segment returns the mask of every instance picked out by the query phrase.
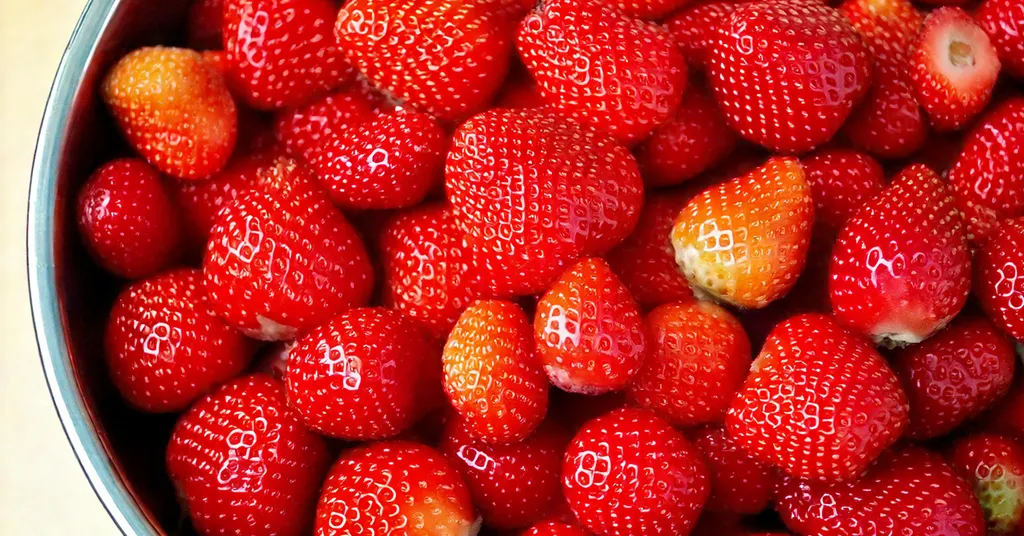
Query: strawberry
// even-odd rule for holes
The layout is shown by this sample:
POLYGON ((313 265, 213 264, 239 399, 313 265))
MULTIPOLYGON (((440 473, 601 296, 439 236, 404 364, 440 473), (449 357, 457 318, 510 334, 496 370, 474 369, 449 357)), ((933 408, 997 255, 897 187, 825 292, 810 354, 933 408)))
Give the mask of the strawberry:
POLYGON ((118 126, 132 148, 161 172, 184 179, 200 179, 209 177, 224 167, 235 146, 237 130, 237 115, 235 105, 221 76, 198 52, 181 48, 145 47, 136 50, 121 58, 107 74, 100 91, 102 99, 109 108, 118 126))
POLYGON ((604 0, 602 3, 618 9, 630 17, 647 20, 659 20, 676 11, 691 2, 691 0, 604 0))
POLYGON ((628 396, 634 403, 654 410, 675 426, 684 427, 721 421, 733 396, 743 382, 751 363, 750 344, 740 322, 723 308, 709 302, 692 302, 681 304, 665 304, 651 311, 644 320, 650 339, 650 350, 642 368, 628 389, 628 396))
POLYGON ((606 132, 626 144, 638 142, 671 118, 680 104, 687 85, 687 64, 668 32, 658 25, 639 21, 609 6, 600 3, 571 0, 548 0, 521 22, 517 39, 519 53, 545 98, 552 107, 575 120, 606 132))
POLYGON ((848 482, 832 483, 784 477, 776 493, 776 509, 788 527, 798 534, 825 534, 839 536, 886 535, 934 535, 981 536, 985 534, 982 513, 967 484, 940 456, 919 447, 906 447, 886 452, 861 479, 848 482))
POLYGON ((885 185, 882 167, 870 156, 855 151, 843 149, 825 149, 817 152, 801 160, 815 205, 815 219, 833 232, 840 230, 848 219, 866 202, 883 190, 885 185))
POLYGON ((844 330, 830 317, 818 314, 804 314, 787 319, 773 330, 752 367, 749 376, 732 403, 725 421, 730 439, 758 459, 776 465, 793 476, 834 481, 855 478, 883 451, 899 438, 908 421, 908 404, 899 382, 882 357, 867 342, 844 330))
POLYGON ((194 269, 177 269, 133 283, 123 289, 115 302, 106 327, 105 342, 105 357, 113 382, 131 406, 149 412, 173 412, 185 409, 193 401, 217 385, 238 375, 247 366, 255 348, 247 339, 221 322, 211 310, 201 272, 194 269))
POLYGON ((797 160, 788 158, 774 158, 763 166, 746 175, 706 190, 687 204, 677 218, 671 236, 677 262, 693 288, 716 299, 744 308, 761 308, 786 294, 796 281, 804 266, 810 241, 813 219, 813 202, 804 171, 797 160))
POLYGON ((1024 524, 1024 447, 1016 440, 996 434, 981 433, 957 439, 949 456, 951 465, 971 484, 984 512, 990 535, 1019 534, 1024 524))
POLYGON ((1024 78, 1024 10, 1019 2, 1012 0, 984 0, 975 12, 974 16, 979 26, 985 31, 996 50, 1002 65, 1006 72, 1017 78, 1024 78))
POLYGON ((918 102, 905 61, 888 64, 876 61, 873 78, 874 83, 861 105, 854 111, 845 126, 845 132, 853 145, 882 158, 905 158, 916 152, 924 146, 929 133, 927 121, 918 102))
POLYGON ((287 379, 288 400, 312 429, 329 436, 352 440, 377 439, 394 436, 412 425, 418 416, 416 390, 417 382, 431 354, 431 345, 416 325, 395 312, 381 308, 356 308, 345 312, 301 337, 289 353, 287 379))
POLYGON ((738 138, 725 122, 714 100, 702 85, 691 84, 684 97, 681 105, 670 120, 654 130, 653 134, 637 148, 637 159, 647 187, 655 187, 673 185, 692 179, 719 163, 735 149, 738 138))
POLYGON ((224 0, 224 43, 232 86, 250 106, 264 111, 305 104, 318 96, 341 86, 353 78, 355 72, 345 61, 341 50, 332 37, 332 25, 337 9, 331 0, 224 0))
POLYGON ((522 536, 590 536, 586 531, 578 527, 558 522, 545 522, 533 526, 522 534, 522 536))
POLYGON ((512 1, 425 0, 397 3, 386 0, 349 0, 338 14, 335 29, 337 40, 351 62, 377 86, 444 121, 456 122, 484 110, 499 90, 509 68, 515 25, 527 6, 514 6, 512 1))
POLYGON ((562 471, 563 490, 573 512, 586 529, 597 534, 623 536, 651 536, 689 534, 709 494, 709 478, 700 454, 683 435, 649 411, 637 409, 619 409, 590 421, 573 438, 565 455, 562 471))
POLYGON ((319 151, 336 136, 373 117, 375 105, 369 96, 351 88, 318 98, 302 106, 281 111, 276 116, 274 130, 276 139, 290 155, 308 162, 319 151))
POLYGON ((584 259, 565 272, 543 296, 537 305, 534 326, 538 356, 552 384, 566 391, 593 395, 621 389, 629 382, 639 369, 647 353, 647 339, 642 318, 634 300, 606 263, 599 259, 584 259))
POLYGON ((690 435, 694 444, 706 460, 711 482, 711 491, 707 505, 707 510, 745 514, 756 514, 765 510, 771 500, 777 478, 777 472, 771 465, 763 463, 753 458, 729 439, 722 425, 701 427, 690 435))
POLYGON ((1024 152, 1021 148, 1024 143, 1024 132, 1018 128, 1024 120, 1024 98, 1012 98, 997 106, 982 119, 965 138, 962 150, 949 171, 948 178, 956 198, 957 204, 966 219, 969 238, 976 244, 982 243, 995 229, 1002 220, 1024 215, 1024 152))
MULTIPOLYGON (((861 37, 873 56, 877 65, 904 66, 908 52, 913 46, 924 21, 924 15, 908 0, 845 0, 838 9, 846 18, 861 37)), ((876 82, 882 81, 876 77, 876 82)))
POLYGON ((214 309, 230 325, 252 337, 263 340, 288 340, 347 309, 367 303, 372 289, 372 271, 366 250, 355 231, 303 168, 293 160, 281 157, 266 170, 262 189, 250 191, 221 211, 212 230, 203 265, 207 286, 214 309))
POLYGON ((197 531, 204 536, 237 534, 295 536, 309 533, 320 483, 330 463, 329 449, 323 440, 305 428, 297 414, 288 406, 281 382, 265 375, 257 374, 234 380, 198 401, 175 425, 167 451, 167 469, 197 531))
POLYGON ((331 469, 324 484, 316 514, 315 536, 414 534, 428 536, 471 536, 477 534, 479 524, 466 485, 440 452, 424 445, 403 441, 388 441, 354 448, 343 453, 331 469))
POLYGON ((442 182, 447 146, 447 136, 438 123, 429 115, 413 111, 402 111, 380 116, 333 135, 319 145, 310 160, 311 166, 335 203, 343 209, 382 209, 399 208, 417 204, 425 198, 429 191, 442 182))
POLYGON ((561 501, 561 468, 562 458, 570 437, 560 426, 550 421, 545 421, 532 435, 520 442, 507 445, 491 445, 474 438, 464 422, 452 419, 446 427, 439 448, 463 477, 486 525, 501 529, 523 528, 546 518, 561 501))
POLYGON ((665 25, 688 61, 690 68, 702 71, 708 67, 708 53, 717 28, 741 4, 727 1, 713 1, 686 8, 666 21, 665 25))
POLYGON ((187 42, 190 48, 203 49, 220 49, 223 44, 223 8, 224 0, 197 0, 192 3, 188 13, 186 28, 187 42))
POLYGON ((989 38, 967 13, 956 7, 944 7, 931 12, 926 19, 910 58, 912 79, 919 102, 926 111, 933 127, 940 131, 959 130, 986 106, 990 98, 1000 70, 998 55, 989 38))
POLYGON ((446 166, 446 189, 458 227, 466 233, 469 245, 503 269, 489 276, 492 290, 499 293, 534 294, 545 290, 567 265, 584 256, 604 254, 631 232, 639 216, 643 194, 642 182, 634 157, 610 137, 587 129, 544 110, 492 110, 467 121, 456 131, 446 166))
POLYGON ((181 223, 173 201, 158 172, 140 159, 122 158, 106 163, 94 172, 82 187, 77 199, 77 216, 79 232, 93 259, 106 270, 120 277, 134 279, 150 275, 168 266, 177 258, 181 223))
POLYGON ((990 406, 1009 390, 1013 380, 1016 360, 1013 344, 986 319, 960 317, 944 330, 920 344, 902 350, 893 362, 894 369, 902 384, 910 402, 910 419, 906 434, 913 439, 926 439, 945 435, 968 419, 975 416, 990 406))
POLYGON ((718 26, 708 50, 708 75, 716 97, 728 123, 744 137, 778 152, 793 153, 805 152, 830 140, 838 131, 855 106, 865 95, 870 85, 872 62, 870 53, 848 21, 832 8, 811 2, 779 2, 762 0, 740 6, 718 26))
POLYGON ((835 243, 830 271, 830 299, 837 319, 846 326, 869 336, 879 343, 898 346, 920 342, 947 324, 964 307, 970 286, 970 256, 962 222, 953 202, 953 196, 940 178, 924 165, 916 164, 903 170, 884 191, 862 206, 846 224, 835 243))
MULTIPOLYGON (((1024 442, 1024 377, 1018 375, 1009 391, 984 417, 979 420, 983 429, 1013 437, 1024 442)), ((1021 348, 1018 344, 1018 353, 1021 354, 1021 348)))
POLYGON ((444 372, 444 388, 454 408, 464 419, 469 433, 474 437, 490 443, 509 443, 523 440, 533 432, 545 417, 548 404, 548 385, 536 357, 531 328, 527 317, 518 306, 511 302, 492 300, 475 302, 461 315, 448 338, 443 354, 444 372))
POLYGON ((663 303, 687 301, 693 298, 685 277, 680 273, 675 262, 672 244, 669 237, 676 217, 690 198, 685 192, 654 192, 647 196, 637 224, 633 232, 606 256, 608 264, 639 304, 649 308, 663 303))
POLYGON ((975 290, 983 309, 996 325, 1019 341, 1024 341, 1024 217, 1006 221, 984 245, 975 257, 976 261, 975 290))

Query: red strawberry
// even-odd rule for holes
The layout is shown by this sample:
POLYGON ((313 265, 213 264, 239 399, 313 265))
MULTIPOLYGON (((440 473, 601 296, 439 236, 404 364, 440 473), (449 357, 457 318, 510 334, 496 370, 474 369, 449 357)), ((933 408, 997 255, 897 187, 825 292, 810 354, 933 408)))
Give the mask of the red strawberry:
POLYGON ((683 10, 666 21, 665 25, 688 61, 690 67, 697 70, 706 70, 708 63, 708 53, 718 27, 740 4, 729 0, 704 3, 683 10))
POLYGON ((343 209, 385 209, 406 207, 420 203, 431 190, 442 182, 447 146, 447 136, 438 123, 429 115, 412 111, 399 111, 369 120, 327 138, 316 149, 310 160, 311 166, 335 203, 343 209))
POLYGON ((282 383, 261 373, 236 379, 200 400, 177 421, 167 451, 168 472, 198 532, 204 536, 237 534, 293 536, 307 534, 311 525, 319 487, 330 462, 328 447, 323 440, 306 429, 296 413, 288 406, 282 383))
POLYGON ((985 107, 989 100, 1000 70, 998 55, 989 38, 967 13, 957 7, 942 7, 929 14, 920 33, 911 57, 911 72, 918 101, 925 109, 934 128, 940 131, 959 130, 985 107))
POLYGON ((1024 218, 1017 218, 1004 223, 979 251, 975 258, 976 265, 975 290, 984 310, 996 325, 1019 341, 1024 341, 1024 218))
POLYGON ((677 216, 689 199, 687 192, 656 192, 648 195, 634 231, 606 256, 609 265, 637 302, 646 307, 656 306, 662 303, 687 301, 692 299, 692 292, 685 277, 679 271, 674 258, 674 250, 669 236, 677 216))
POLYGON ((961 219, 953 203, 953 197, 941 179, 927 167, 917 164, 904 169, 884 191, 862 206, 847 223, 834 246, 829 285, 832 306, 838 320, 848 327, 872 337, 876 342, 892 345, 902 345, 920 342, 947 324, 964 306, 970 287, 970 257, 961 219))
POLYGON ((81 188, 77 203, 78 227, 84 242, 95 261, 108 271, 120 277, 134 279, 152 274, 168 266, 178 256, 181 231, 181 223, 174 204, 159 174, 142 160, 125 158, 111 161, 98 168, 81 188))
POLYGON ((649 313, 644 322, 650 337, 650 350, 642 368, 628 389, 629 398, 636 404, 653 409, 675 426, 684 427, 721 421, 732 398, 744 380, 752 362, 750 344, 740 322, 723 308, 708 302, 662 305, 649 313))
POLYGON ((757 1, 738 7, 719 27, 709 48, 708 74, 717 99, 728 123, 744 137, 779 152, 796 153, 805 152, 830 140, 843 124, 856 104, 864 97, 870 85, 871 55, 849 22, 834 9, 811 2, 789 2, 757 1))
POLYGON ((548 0, 521 22, 517 39, 520 55, 546 99, 552 107, 580 122, 609 133, 621 141, 630 144, 641 140, 672 117, 681 102, 687 83, 686 62, 668 32, 656 24, 638 21, 613 8, 599 3, 571 0, 548 0))
POLYGON ((631 17, 647 20, 659 20, 683 7, 692 1, 690 0, 605 0, 600 3, 616 8, 631 17))
POLYGON ((804 171, 797 160, 788 158, 774 158, 766 164, 747 175, 706 190, 687 204, 676 220, 671 236, 677 262, 693 288, 716 299, 744 308, 761 308, 786 294, 795 283, 805 264, 813 222, 813 202, 804 171))
POLYGON ((223 8, 224 0, 197 0, 192 3, 188 13, 186 32, 188 45, 192 48, 201 49, 220 49, 223 44, 223 8))
POLYGON ((723 427, 718 425, 701 428, 693 433, 692 438, 694 444, 706 459, 711 481, 711 491, 707 506, 710 511, 730 512, 742 514, 756 514, 762 512, 770 502, 778 476, 774 468, 751 457, 728 438, 723 427))
POLYGON ((578 527, 558 522, 545 522, 533 526, 528 530, 524 532, 522 536, 590 536, 586 531, 578 527))
POLYGON ((604 254, 629 234, 638 219, 643 196, 642 181, 633 156, 610 137, 580 126, 543 110, 493 110, 472 118, 456 131, 446 168, 446 187, 458 227, 467 233, 468 244, 502 270, 488 275, 493 292, 523 295, 541 292, 561 273, 565 266, 586 255, 604 254))
POLYGON ((179 178, 198 179, 209 177, 224 167, 235 146, 237 130, 237 117, 235 105, 221 76, 198 52, 181 48, 147 47, 138 49, 125 56, 111 69, 102 83, 101 95, 129 144, 144 158, 160 171, 179 178))
POLYGON ((377 439, 394 436, 412 425, 418 415, 416 388, 418 380, 431 356, 433 346, 413 323, 395 312, 381 308, 357 308, 345 312, 301 337, 289 354, 287 380, 289 402, 296 409, 311 428, 326 435, 351 440, 377 439))
POLYGON ((865 341, 845 331, 830 317, 818 314, 805 314, 789 318, 774 329, 751 368, 750 375, 732 403, 726 421, 730 438, 756 458, 776 465, 794 476, 834 481, 856 477, 882 452, 900 437, 908 418, 907 400, 896 377, 881 356, 865 341))
POLYGON ((355 126, 373 117, 375 104, 369 96, 354 89, 348 89, 319 98, 299 107, 282 111, 277 114, 274 129, 276 138, 288 153, 307 162, 331 140, 337 135, 348 132, 355 126))
POLYGON ((342 52, 333 39, 332 26, 337 9, 331 0, 224 0, 224 48, 227 53, 231 85, 252 107, 268 110, 305 104, 314 98, 344 84, 353 78, 354 71, 344 60, 342 52))
POLYGON ((882 167, 871 157, 855 151, 842 149, 830 149, 819 151, 801 160, 815 205, 815 219, 832 231, 838 231, 853 214, 866 202, 883 190, 885 185, 882 167))
POLYGON ((980 536, 985 534, 982 513, 968 486, 940 456, 918 447, 889 450, 860 480, 840 483, 831 483, 785 477, 776 494, 776 508, 788 527, 796 533, 847 536, 881 535, 980 536))
POLYGON ((979 318, 959 318, 948 327, 923 343, 901 350, 892 365, 900 379, 910 402, 910 420, 906 433, 909 438, 926 439, 945 435, 968 419, 980 413, 1004 395, 1010 389, 1013 379, 1016 361, 1013 344, 986 320, 979 318))
POLYGON ((974 13, 975 18, 978 24, 987 34, 998 53, 999 58, 1005 71, 1012 76, 1019 78, 1024 77, 1024 6, 1015 0, 985 0, 974 13))
POLYGON ((210 308, 200 271, 192 269, 177 269, 133 283, 121 291, 110 314, 105 337, 106 360, 113 381, 130 405, 148 412, 171 412, 183 410, 193 401, 220 383, 230 379, 242 372, 248 364, 255 348, 247 339, 221 322, 210 308))
POLYGON ((379 87, 445 121, 461 120, 486 108, 501 86, 509 67, 515 24, 528 7, 514 6, 512 1, 422 0, 412 3, 395 3, 388 0, 349 0, 338 14, 335 31, 338 42, 350 61, 379 87))
POLYGON ((511 302, 492 300, 475 302, 461 315, 448 338, 443 354, 445 390, 455 409, 465 420, 468 431, 475 437, 490 443, 508 443, 520 441, 530 435, 543 420, 548 406, 548 385, 536 357, 531 327, 528 319, 519 307, 511 302))
POLYGON ((666 123, 654 130, 653 134, 637 148, 637 157, 646 185, 652 187, 666 186, 681 183, 697 176, 719 163, 735 149, 738 138, 725 122, 714 100, 702 85, 691 84, 680 106, 673 117, 666 123))
MULTIPOLYGON (((871 52, 875 59, 876 65, 904 66, 908 52, 914 44, 918 33, 924 22, 924 15, 908 0, 845 0, 838 9, 850 22, 871 52)), ((881 81, 875 77, 876 82, 881 81)))
POLYGON ((554 283, 537 304, 534 325, 538 356, 552 384, 566 391, 594 395, 623 388, 640 368, 647 352, 647 340, 642 318, 634 300, 606 263, 599 259, 585 259, 570 268, 554 283))
POLYGON ((855 146, 883 158, 904 158, 916 152, 924 146, 929 133, 927 121, 918 103, 906 62, 901 61, 890 64, 876 62, 873 78, 874 83, 863 102, 852 114, 846 124, 845 133, 855 146))
POLYGON ((546 518, 562 500, 560 479, 562 458, 570 436, 558 425, 547 420, 529 437, 520 442, 507 445, 491 445, 474 438, 464 422, 454 419, 447 425, 439 448, 464 478, 486 525, 500 529, 523 528, 546 518))
POLYGON ((974 488, 974 492, 984 511, 990 535, 1019 534, 1024 524, 1024 445, 1013 439, 1001 435, 981 433, 956 440, 950 456, 950 462, 968 481, 974 488))
POLYGON ((709 478, 700 454, 683 435, 649 411, 637 409, 619 409, 588 422, 572 440, 565 455, 562 473, 564 493, 575 515, 587 529, 597 534, 624 536, 652 536, 689 534, 709 494, 709 478))
POLYGON ((206 283, 214 310, 231 325, 252 337, 263 340, 286 340, 314 327, 346 309, 366 303, 372 290, 372 271, 367 253, 357 234, 342 214, 332 206, 325 193, 319 190, 306 170, 289 158, 279 158, 261 181, 266 187, 249 192, 221 211, 213 228, 204 261, 206 283))
MULTIPOLYGON (((1024 442, 1024 377, 1018 375, 1010 390, 980 421, 985 429, 1013 437, 1024 442)), ((1021 354, 1021 348, 1018 344, 1018 353, 1021 354)))
POLYGON ((982 243, 995 229, 1002 220, 1024 215, 1024 132, 1018 126, 1024 122, 1024 98, 1014 98, 1006 101, 988 113, 966 137, 962 151, 947 175, 956 197, 957 204, 966 219, 969 237, 976 244, 982 243))

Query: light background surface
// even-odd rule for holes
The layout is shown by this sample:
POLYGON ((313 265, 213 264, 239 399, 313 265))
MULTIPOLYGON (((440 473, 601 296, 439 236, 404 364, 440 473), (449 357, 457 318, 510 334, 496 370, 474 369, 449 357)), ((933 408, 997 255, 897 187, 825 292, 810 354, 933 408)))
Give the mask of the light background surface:
POLYGON ((56 67, 86 0, 0 0, 0 363, 0 534, 14 536, 59 536, 82 535, 112 536, 120 534, 89 486, 62 431, 47 390, 35 344, 29 310, 25 256, 25 220, 30 167, 34 144, 45 101, 56 67))

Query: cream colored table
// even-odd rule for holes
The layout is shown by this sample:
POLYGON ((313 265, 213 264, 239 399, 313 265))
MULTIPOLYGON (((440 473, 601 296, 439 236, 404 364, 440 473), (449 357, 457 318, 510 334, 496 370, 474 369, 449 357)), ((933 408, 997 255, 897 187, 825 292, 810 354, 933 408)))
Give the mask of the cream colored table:
POLYGON ((31 158, 41 114, 53 74, 85 0, 0 0, 0 203, 0 349, 0 470, 0 534, 14 536, 118 535, 118 531, 91 490, 63 434, 49 398, 34 341, 28 303, 25 261, 25 215, 31 158))

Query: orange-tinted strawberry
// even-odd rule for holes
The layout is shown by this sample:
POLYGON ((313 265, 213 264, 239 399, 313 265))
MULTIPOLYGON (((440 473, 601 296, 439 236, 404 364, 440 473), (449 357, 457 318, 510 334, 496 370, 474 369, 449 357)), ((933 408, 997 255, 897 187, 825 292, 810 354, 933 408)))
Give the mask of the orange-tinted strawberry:
POLYGON ((549 111, 496 109, 474 117, 457 129, 446 166, 446 188, 458 227, 466 233, 469 245, 501 270, 488 274, 493 292, 522 295, 542 292, 569 264, 586 255, 604 254, 633 230, 642 205, 642 182, 634 157, 610 137, 580 126, 549 111))
POLYGON ((904 158, 916 152, 924 146, 930 132, 926 118, 917 100, 906 61, 888 63, 876 62, 873 78, 874 82, 863 102, 851 115, 845 126, 845 133, 854 145, 879 157, 886 158, 904 158))
POLYGON ((188 13, 186 28, 187 46, 198 49, 220 49, 223 45, 223 8, 224 0, 197 0, 192 3, 188 13))
POLYGON ((956 440, 949 458, 952 465, 974 487, 974 492, 984 512, 990 535, 1017 535, 1024 526, 1024 445, 1012 438, 994 434, 980 433, 956 440))
POLYGON ((355 126, 373 117, 375 104, 369 96, 353 88, 349 88, 314 100, 302 106, 281 111, 277 114, 274 127, 275 137, 290 155, 308 162, 312 156, 336 136, 342 135, 355 126))
POLYGON ((644 321, 649 335, 649 352, 642 368, 629 387, 628 396, 635 404, 652 409, 675 426, 684 427, 721 421, 733 396, 743 382, 751 363, 750 344, 740 322, 723 308, 709 302, 692 302, 683 304, 668 304, 660 306, 649 313, 644 321))
POLYGON ((624 143, 638 142, 670 119, 680 104, 687 84, 687 68, 685 60, 667 31, 655 24, 638 21, 612 7, 600 3, 571 0, 549 0, 521 22, 517 39, 520 55, 550 105, 573 119, 611 134, 624 143))
POLYGON ((508 443, 522 440, 531 434, 545 417, 548 404, 548 384, 536 356, 532 330, 528 318, 516 304, 504 301, 493 300, 475 302, 459 318, 448 338, 443 354, 445 391, 456 410, 465 420, 468 431, 475 437, 491 443, 508 443))
POLYGON ((692 69, 705 70, 708 63, 708 52, 712 42, 717 28, 740 4, 729 0, 703 3, 683 10, 666 21, 665 26, 675 39, 692 69))
POLYGON ((366 303, 372 290, 373 276, 368 256, 360 238, 341 212, 334 208, 306 170, 293 160, 282 157, 265 170, 261 189, 251 190, 221 211, 212 230, 204 261, 205 280, 214 309, 230 325, 255 338, 263 340, 286 340, 314 327, 346 309, 366 303))
POLYGON ((979 25, 988 35, 999 56, 1004 71, 1017 78, 1024 77, 1024 11, 1021 4, 1015 0, 984 0, 974 13, 974 17, 979 25))
POLYGON ((1024 218, 1017 218, 1005 222, 986 242, 976 255, 975 292, 984 310, 996 325, 1019 341, 1024 341, 1024 218))
POLYGON ((869 156, 855 151, 842 149, 829 149, 819 151, 801 160, 815 205, 815 220, 832 231, 838 231, 845 223, 862 205, 880 192, 885 187, 883 170, 879 163, 869 156))
POLYGON ((101 95, 129 144, 152 165, 163 172, 179 178, 198 179, 209 177, 224 167, 235 146, 237 130, 237 114, 235 106, 222 77, 198 52, 181 48, 147 47, 138 49, 121 58, 106 76, 101 87, 101 95))
POLYGON ((703 427, 694 432, 690 436, 694 444, 704 457, 708 467, 711 483, 711 491, 707 505, 707 510, 743 514, 758 514, 767 507, 772 497, 778 474, 774 467, 753 458, 729 439, 721 425, 703 427))
POLYGON ((562 471, 562 479, 565 496, 576 517, 587 529, 597 534, 625 536, 666 536, 690 533, 709 494, 709 478, 700 454, 683 435, 650 411, 638 409, 619 409, 588 422, 572 440, 565 455, 562 471))
POLYGON ((584 529, 571 525, 559 522, 543 522, 532 527, 528 530, 524 532, 522 536, 590 536, 584 529))
POLYGON ((877 342, 893 345, 904 345, 924 340, 951 320, 965 304, 970 286, 970 256, 961 218, 954 205, 952 193, 935 173, 922 165, 912 165, 901 172, 886 189, 860 208, 844 227, 833 249, 833 258, 830 270, 830 298, 837 319, 846 326, 871 337, 877 342))
POLYGON ((634 300, 606 263, 599 259, 585 259, 570 268, 554 283, 537 304, 534 325, 538 356, 552 384, 566 391, 594 395, 623 388, 640 368, 647 353, 647 338, 640 313, 634 300))
POLYGON ((795 283, 805 264, 813 223, 813 201, 803 168, 796 159, 776 158, 749 174, 708 189, 687 204, 677 218, 671 236, 677 262, 693 288, 714 298, 744 308, 760 308, 785 295, 795 283))
POLYGON ((167 465, 169 474, 197 531, 204 536, 239 534, 266 536, 299 536, 310 532, 319 486, 330 463, 329 449, 322 439, 306 429, 297 414, 288 405, 281 382, 266 375, 257 374, 234 380, 199 401, 177 421, 167 451, 167 465))
POLYGON ((387 441, 354 448, 343 453, 331 469, 324 483, 316 513, 314 536, 335 536, 420 534, 432 536, 474 536, 479 529, 479 519, 475 514, 468 489, 456 471, 439 452, 427 446, 405 441, 387 441))
POLYGON ((719 25, 709 49, 708 75, 716 97, 728 123, 744 137, 779 152, 794 153, 805 152, 830 140, 869 89, 872 64, 871 55, 849 22, 833 8, 811 2, 787 1, 757 1, 739 7, 719 25))
POLYGON ((884 360, 868 342, 844 330, 830 317, 818 314, 805 314, 788 319, 774 329, 751 368, 750 375, 732 403, 726 421, 729 437, 757 459, 771 463, 796 477, 829 480, 842 480, 856 477, 882 452, 898 439, 908 421, 908 403, 897 378, 884 360))

